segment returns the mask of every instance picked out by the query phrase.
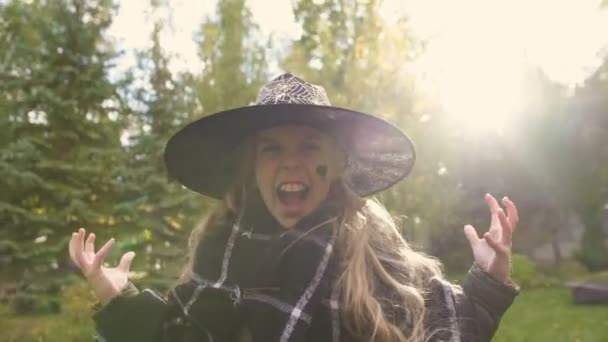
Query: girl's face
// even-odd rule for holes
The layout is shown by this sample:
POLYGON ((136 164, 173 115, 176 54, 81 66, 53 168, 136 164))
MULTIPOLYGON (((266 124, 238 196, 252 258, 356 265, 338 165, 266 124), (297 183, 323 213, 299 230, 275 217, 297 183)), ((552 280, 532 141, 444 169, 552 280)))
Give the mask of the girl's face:
POLYGON ((295 125, 285 125, 267 129, 259 132, 256 137, 255 162, 255 179, 263 200, 269 211, 284 228, 291 228, 302 218, 316 209, 327 197, 332 180, 338 177, 340 169, 337 156, 337 149, 328 136, 320 131, 311 127, 295 125))

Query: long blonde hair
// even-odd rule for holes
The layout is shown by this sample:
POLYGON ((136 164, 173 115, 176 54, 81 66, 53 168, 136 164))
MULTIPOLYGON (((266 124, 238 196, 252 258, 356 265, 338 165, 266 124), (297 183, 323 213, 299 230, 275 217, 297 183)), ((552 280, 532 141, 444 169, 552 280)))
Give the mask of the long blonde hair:
MULTIPOLYGON (((341 218, 337 228, 337 247, 340 269, 337 282, 340 292, 341 323, 353 335, 363 340, 385 342, 401 341, 420 342, 428 340, 430 335, 424 324, 426 290, 432 277, 443 277, 439 261, 414 250, 404 239, 395 221, 382 204, 373 198, 361 198, 353 192, 340 180, 334 183, 342 205, 341 218), (387 289, 390 294, 396 296, 396 302, 390 305, 400 305, 405 315, 406 321, 399 325, 392 322, 376 294, 381 288, 387 289)), ((252 190, 253 157, 244 157, 243 165, 236 181, 220 204, 192 231, 189 241, 189 256, 177 283, 183 283, 189 281, 196 247, 201 240, 205 238, 205 232, 221 221, 233 218, 247 200, 247 193, 252 190)))
POLYGON ((416 251, 406 242, 394 220, 382 204, 374 198, 360 198, 345 186, 344 211, 342 220, 338 227, 338 247, 342 268, 342 273, 337 282, 341 292, 340 305, 344 318, 342 323, 350 333, 365 340, 374 341, 403 341, 414 342, 425 341, 431 336, 424 324, 426 291, 432 278, 442 276, 441 265, 438 260, 416 251), (389 320, 388 314, 375 293, 381 289, 388 289, 389 293, 397 297, 392 305, 399 305, 405 316, 406 321, 399 326, 389 320))

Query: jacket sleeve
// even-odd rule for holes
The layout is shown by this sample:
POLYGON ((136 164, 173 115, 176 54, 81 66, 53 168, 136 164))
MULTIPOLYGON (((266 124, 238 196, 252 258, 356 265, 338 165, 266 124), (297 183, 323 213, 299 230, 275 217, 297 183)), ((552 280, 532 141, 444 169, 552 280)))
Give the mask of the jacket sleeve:
POLYGON ((519 292, 519 287, 511 282, 503 283, 497 280, 487 273, 483 271, 474 263, 466 277, 461 287, 457 286, 453 286, 453 294, 461 337, 462 341, 474 341, 483 342, 490 341, 494 335, 498 327, 500 320, 505 312, 511 305, 519 292))
POLYGON ((209 340, 205 331, 199 326, 192 326, 185 316, 181 314, 179 306, 166 301, 163 297, 148 288, 140 292, 130 281, 121 294, 102 307, 98 303, 94 309, 93 317, 98 335, 96 337, 98 341, 109 342, 151 342, 174 341, 178 342, 185 341, 196 335, 196 341, 204 342, 209 340))

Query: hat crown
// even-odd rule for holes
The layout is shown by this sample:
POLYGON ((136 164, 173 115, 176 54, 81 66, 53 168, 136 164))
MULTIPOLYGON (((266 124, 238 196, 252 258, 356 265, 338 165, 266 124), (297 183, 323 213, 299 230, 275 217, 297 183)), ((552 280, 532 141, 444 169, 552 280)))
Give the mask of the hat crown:
POLYGON ((309 83, 298 77, 290 73, 285 73, 275 78, 265 85, 260 91, 255 104, 261 105, 278 104, 301 104, 331 106, 331 104, 327 95, 323 87, 309 83))

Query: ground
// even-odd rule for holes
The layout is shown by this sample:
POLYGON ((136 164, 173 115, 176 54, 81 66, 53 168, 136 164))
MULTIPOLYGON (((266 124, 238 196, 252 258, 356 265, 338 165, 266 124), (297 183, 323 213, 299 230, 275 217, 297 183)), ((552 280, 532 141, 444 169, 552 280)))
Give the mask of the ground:
MULTIPOLYGON (((572 304, 569 290, 557 287, 523 290, 505 316, 493 341, 498 342, 540 342, 544 341, 557 342, 608 342, 608 305, 591 305, 581 306, 572 304)), ((90 314, 91 295, 85 287, 69 288, 67 292, 62 314, 24 317, 17 317, 10 315, 10 310, 5 306, 0 305, 0 342, 63 342, 92 341, 94 332, 90 314)))

